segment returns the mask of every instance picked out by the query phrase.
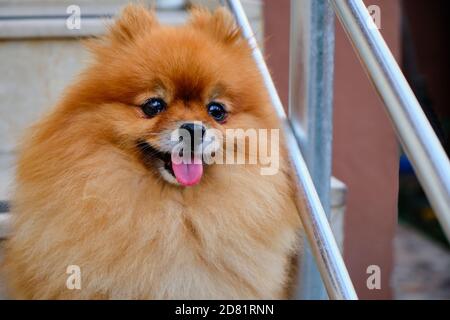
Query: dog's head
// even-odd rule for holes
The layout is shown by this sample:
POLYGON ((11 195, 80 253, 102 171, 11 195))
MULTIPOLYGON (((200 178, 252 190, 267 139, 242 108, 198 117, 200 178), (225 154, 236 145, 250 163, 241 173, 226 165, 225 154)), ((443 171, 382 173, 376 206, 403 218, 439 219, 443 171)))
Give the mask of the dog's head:
POLYGON ((154 13, 141 6, 129 5, 109 31, 107 35, 89 43, 96 59, 83 75, 81 81, 71 89, 70 94, 74 107, 80 110, 80 104, 87 106, 81 109, 96 116, 90 118, 96 128, 112 143, 138 156, 145 165, 168 182, 187 186, 197 184, 207 169, 202 156, 206 149, 215 152, 222 148, 211 141, 220 141, 217 135, 231 128, 272 128, 276 125, 260 75, 251 55, 251 50, 229 12, 222 8, 211 13, 203 9, 192 9, 189 21, 181 26, 164 26, 159 23, 154 13), (180 142, 184 150, 179 151, 180 142))

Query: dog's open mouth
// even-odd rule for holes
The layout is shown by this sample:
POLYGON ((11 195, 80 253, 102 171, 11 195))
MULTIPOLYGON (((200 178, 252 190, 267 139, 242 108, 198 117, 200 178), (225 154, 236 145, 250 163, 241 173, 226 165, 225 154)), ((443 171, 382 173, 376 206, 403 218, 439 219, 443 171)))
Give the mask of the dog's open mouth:
POLYGON ((167 175, 163 173, 165 171, 180 184, 184 186, 192 186, 199 183, 203 174, 203 162, 200 156, 193 155, 187 162, 181 155, 174 153, 160 151, 147 142, 141 140, 136 143, 143 156, 145 163, 148 165, 154 164, 155 160, 160 160, 164 166, 158 169, 163 170, 162 174, 169 182, 173 182, 172 179, 167 179, 167 175))

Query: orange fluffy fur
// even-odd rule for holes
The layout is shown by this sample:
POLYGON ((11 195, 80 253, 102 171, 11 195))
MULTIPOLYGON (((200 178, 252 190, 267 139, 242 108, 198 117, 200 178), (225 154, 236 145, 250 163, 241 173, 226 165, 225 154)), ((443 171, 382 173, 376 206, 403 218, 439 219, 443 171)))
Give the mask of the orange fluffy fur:
POLYGON ((17 170, 16 188, 13 200, 13 233, 6 246, 5 267, 11 296, 15 298, 40 299, 111 299, 284 298, 289 280, 290 259, 298 247, 298 237, 301 227, 294 199, 294 188, 289 177, 289 166, 282 150, 279 173, 272 176, 261 176, 258 165, 213 165, 207 169, 199 185, 186 188, 169 184, 142 163, 135 146, 136 139, 144 137, 151 142, 155 133, 170 129, 177 120, 200 120, 219 130, 230 128, 277 128, 278 124, 249 48, 227 11, 222 8, 213 13, 200 9, 193 10, 190 21, 178 27, 160 25, 152 12, 140 6, 129 5, 105 37, 89 42, 95 59, 66 92, 55 108, 29 131, 20 148, 17 170), (231 106, 226 124, 215 123, 204 109, 212 90, 231 106), (138 107, 142 100, 162 90, 168 105, 167 110, 153 119, 146 119, 138 107), (81 270, 81 290, 69 290, 66 286, 68 265, 78 265, 81 270))

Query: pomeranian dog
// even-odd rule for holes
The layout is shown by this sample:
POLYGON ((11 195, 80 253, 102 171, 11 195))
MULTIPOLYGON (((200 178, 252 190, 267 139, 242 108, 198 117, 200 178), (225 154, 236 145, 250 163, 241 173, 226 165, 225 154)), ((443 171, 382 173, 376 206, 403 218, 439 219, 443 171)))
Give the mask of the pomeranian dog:
POLYGON ((284 148, 280 146, 279 169, 275 174, 261 174, 262 162, 238 164, 207 164, 194 152, 189 161, 174 162, 172 132, 182 127, 191 135, 190 148, 202 144, 205 129, 224 132, 228 129, 278 129, 279 124, 265 89, 262 78, 252 58, 251 49, 228 11, 221 8, 212 13, 205 9, 193 8, 188 22, 181 26, 161 26, 153 12, 140 5, 128 5, 104 37, 87 42, 94 58, 90 65, 65 92, 58 104, 28 132, 19 149, 15 191, 12 201, 13 223, 12 234, 6 245, 5 267, 10 293, 13 298, 43 299, 275 299, 287 297, 292 257, 298 249, 299 235, 302 229, 294 197, 295 189, 284 148))

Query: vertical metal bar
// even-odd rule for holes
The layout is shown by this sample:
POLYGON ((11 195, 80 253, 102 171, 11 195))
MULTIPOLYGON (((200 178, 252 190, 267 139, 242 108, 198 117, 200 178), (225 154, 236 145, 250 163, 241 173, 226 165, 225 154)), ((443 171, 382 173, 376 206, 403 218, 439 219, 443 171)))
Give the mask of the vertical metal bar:
MULTIPOLYGON (((333 89, 334 53, 334 14, 332 6, 326 1, 304 0, 291 0, 290 66, 290 85, 289 118, 310 172, 317 191, 326 214, 330 217, 330 192, 332 149, 332 111, 333 89)), ((327 297, 319 272, 310 248, 306 245, 304 255, 301 260, 301 273, 297 297, 305 299, 323 299, 327 297)))
POLYGON ((298 182, 297 195, 297 202, 301 219, 317 263, 328 294, 331 299, 358 299, 328 222, 323 208, 316 190, 313 183, 293 132, 263 57, 242 6, 239 0, 226 0, 227 3, 234 15, 236 20, 249 44, 253 50, 253 58, 260 71, 274 107, 282 123, 282 127, 293 168, 295 176, 298 182))
POLYGON ((448 239, 450 239, 450 163, 448 158, 414 94, 364 4, 361 0, 330 0, 334 6, 336 12, 354 47, 384 102, 385 106, 404 149, 410 160, 429 200, 434 209, 448 239))

